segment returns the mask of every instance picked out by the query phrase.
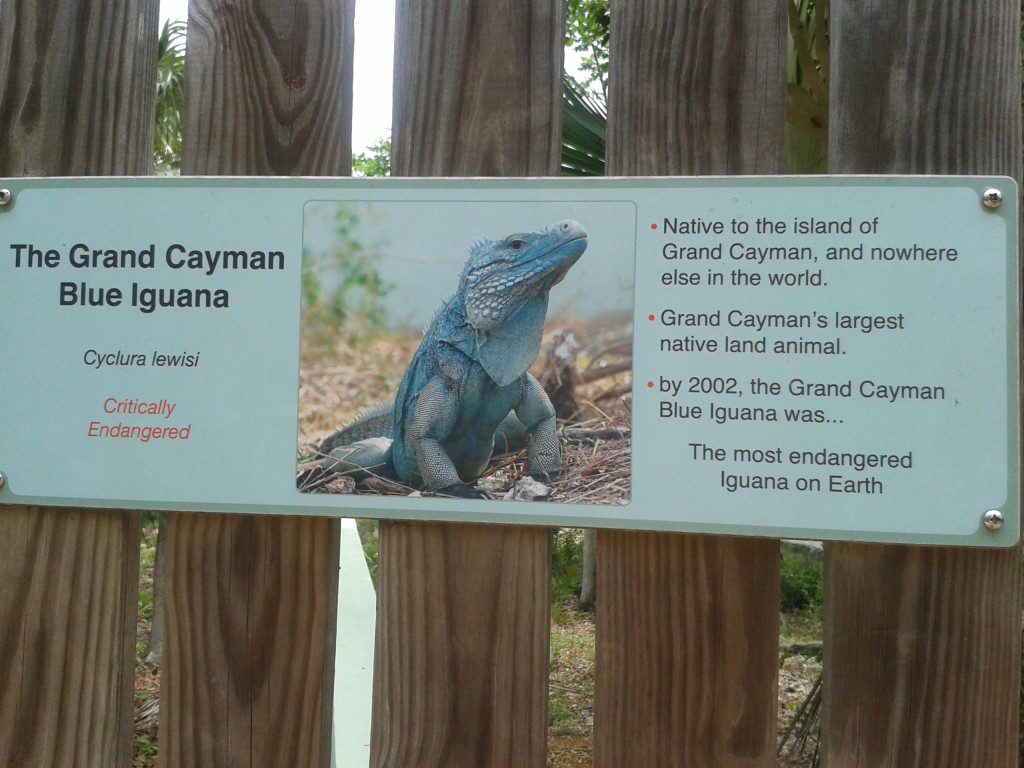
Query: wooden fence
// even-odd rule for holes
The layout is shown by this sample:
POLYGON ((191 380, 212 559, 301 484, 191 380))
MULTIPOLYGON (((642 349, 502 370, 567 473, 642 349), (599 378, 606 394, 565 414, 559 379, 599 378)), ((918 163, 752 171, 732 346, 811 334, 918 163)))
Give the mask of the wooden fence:
MULTIPOLYGON (((1007 768, 1018 765, 1021 566, 1019 552, 837 544, 826 548, 824 755, 827 768, 1007 768)), ((329 519, 177 514, 169 516, 160 749, 163 766, 305 768, 329 765, 339 526, 329 519)), ((777 541, 603 530, 598 538, 595 766, 757 767, 774 765, 780 554, 777 541)), ((375 768, 543 766, 546 758, 550 545, 545 528, 395 522, 381 525, 372 763, 375 768)), ((132 670, 140 527, 139 513, 7 507, 0 510, 0 767, 126 766, 131 763, 132 670)), ((830 161, 832 172, 1021 174, 1020 7, 1018 0, 831 0, 830 161)), ((787 0, 613 0, 608 167, 615 174, 766 174, 784 171, 787 0)), ((397 0, 394 169, 400 175, 553 175, 558 172, 564 9, 560 0, 397 0)), ((186 174, 345 175, 349 170, 354 0, 191 0, 184 164, 186 174)), ((0 0, 0 175, 147 174, 150 164, 158 0, 0 0)))

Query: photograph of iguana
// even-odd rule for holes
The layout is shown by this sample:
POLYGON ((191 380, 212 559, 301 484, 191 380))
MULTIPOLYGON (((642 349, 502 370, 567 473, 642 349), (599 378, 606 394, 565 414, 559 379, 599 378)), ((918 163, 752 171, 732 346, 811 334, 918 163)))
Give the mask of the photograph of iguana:
POLYGON ((502 204, 499 211, 510 224, 499 225, 493 203, 326 203, 307 208, 304 243, 302 349, 297 487, 302 492, 420 496, 623 505, 630 497, 633 254, 635 226, 632 206, 613 203, 575 204, 572 218, 541 219, 555 204, 502 204), (419 314, 438 277, 437 306, 418 339, 411 331, 417 315, 421 326, 432 310, 419 314), (492 236, 477 241, 462 232, 485 226, 492 236), (532 225, 512 229, 512 220, 532 225))

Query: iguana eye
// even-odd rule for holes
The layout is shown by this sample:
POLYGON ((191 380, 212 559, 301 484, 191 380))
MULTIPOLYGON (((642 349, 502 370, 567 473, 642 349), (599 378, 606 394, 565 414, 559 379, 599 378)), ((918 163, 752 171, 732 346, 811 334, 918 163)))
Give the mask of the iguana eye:
POLYGON ((509 242, 509 247, 515 250, 519 250, 523 248, 526 244, 524 240, 520 239, 514 239, 509 242))

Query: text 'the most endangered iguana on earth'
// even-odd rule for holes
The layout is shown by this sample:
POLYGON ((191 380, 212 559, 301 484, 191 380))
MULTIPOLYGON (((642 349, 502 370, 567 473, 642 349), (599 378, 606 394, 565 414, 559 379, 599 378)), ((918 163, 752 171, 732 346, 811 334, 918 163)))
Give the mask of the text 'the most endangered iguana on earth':
POLYGON ((320 447, 326 472, 348 474, 360 480, 375 475, 447 495, 473 498, 483 496, 467 484, 481 476, 497 447, 525 441, 530 475, 546 482, 560 474, 561 462, 554 410, 542 386, 528 371, 541 349, 550 289, 561 281, 587 248, 587 231, 576 221, 562 221, 542 231, 516 234, 475 244, 461 274, 457 292, 441 306, 406 371, 393 405, 376 409, 328 437, 320 447))

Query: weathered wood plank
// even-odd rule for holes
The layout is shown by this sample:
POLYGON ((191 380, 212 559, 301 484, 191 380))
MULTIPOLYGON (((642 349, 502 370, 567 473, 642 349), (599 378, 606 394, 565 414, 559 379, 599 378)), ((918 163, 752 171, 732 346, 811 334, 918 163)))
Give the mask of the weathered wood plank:
POLYGON ((545 528, 443 524, 383 523, 379 545, 377 642, 371 757, 372 766, 544 766, 546 745, 549 614, 549 533, 545 528))
MULTIPOLYGON (((131 763, 133 670, 141 518, 136 512, 25 507, 0 509, 0 767, 125 766, 131 763)), ((146 174, 152 161, 152 132, 158 10, 157 0, 37 2, 8 0, 0 3, 0 176, 146 174)))
POLYGON ((329 749, 338 556, 338 521, 318 518, 176 514, 168 517, 167 541, 164 667, 162 671, 160 741, 163 766, 329 766, 329 749))
POLYGON ((186 96, 182 172, 188 175, 349 175, 351 168, 352 60, 354 33, 354 0, 313 0, 306 2, 283 0, 191 0, 189 7, 188 52, 186 63, 186 96))
POLYGON ((664 174, 717 175, 782 173, 785 169, 785 5, 742 0, 730 3, 708 3, 695 0, 643 0, 636 2, 613 0, 610 75, 616 86, 610 89, 607 159, 610 174, 651 175, 664 174))
MULTIPOLYGON (((997 551, 837 544, 826 546, 824 758, 829 768, 1017 766, 1020 663, 1020 608, 1021 574, 1019 549, 997 551)), ((830 168, 835 173, 988 173, 1021 176, 1020 42, 1020 5, 1017 1, 866 3, 833 0, 832 21, 830 168)))
POLYGON ((559 0, 532 0, 520 3, 503 0, 456 0, 452 2, 398 0, 396 20, 394 126, 393 145, 395 174, 409 176, 501 176, 557 174, 560 160, 562 50, 564 13, 559 0))
POLYGON ((94 0, 88 3, 83 0, 3 0, 0 11, 0 176, 61 175, 145 175, 151 170, 158 6, 157 0, 94 0))
MULTIPOLYGON (((160 739, 162 761, 165 766, 273 766, 281 768, 329 765, 340 522, 332 519, 175 514, 168 517, 165 636, 160 739)), ((189 174, 294 175, 344 175, 350 173, 351 95, 354 7, 353 0, 191 0, 189 21, 183 168, 189 174)))
MULTIPOLYGON (((371 761, 374 768, 544 766, 546 759, 550 554, 549 530, 543 528, 417 523, 381 523, 378 617, 371 761)), ((506 0, 398 0, 397 7, 394 133, 395 175, 549 175, 557 173, 561 127, 560 93, 564 14, 560 0, 513 3, 506 0)))
MULTIPOLYGON (((719 537, 601 530, 598 534, 597 644, 595 708, 595 766, 774 766, 779 593, 779 548, 778 541, 719 537)), ((776 173, 784 171, 785 81, 785 6, 748 0, 732 3, 665 0, 620 1, 612 3, 608 173, 626 175, 776 173)))
POLYGON ((779 603, 778 545, 766 540, 600 530, 598 534, 598 610, 595 709, 595 766, 774 766, 779 603))
POLYGON ((128 766, 132 760, 132 707, 140 525, 140 516, 135 512, 21 507, 0 510, 0 766, 128 766))

